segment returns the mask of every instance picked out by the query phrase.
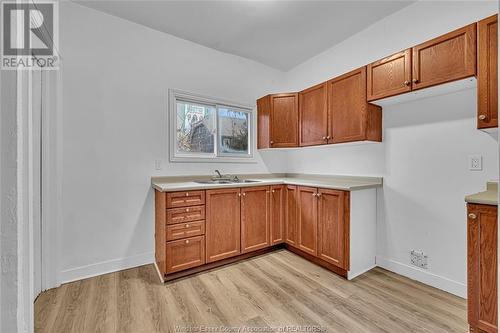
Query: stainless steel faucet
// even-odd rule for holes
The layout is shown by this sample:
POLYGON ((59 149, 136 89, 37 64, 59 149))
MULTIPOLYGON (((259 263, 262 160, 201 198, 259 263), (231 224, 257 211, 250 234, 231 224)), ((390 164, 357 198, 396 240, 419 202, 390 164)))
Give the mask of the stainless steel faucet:
POLYGON ((217 172, 218 178, 223 178, 223 177, 219 170, 216 169, 215 172, 216 174, 217 172))

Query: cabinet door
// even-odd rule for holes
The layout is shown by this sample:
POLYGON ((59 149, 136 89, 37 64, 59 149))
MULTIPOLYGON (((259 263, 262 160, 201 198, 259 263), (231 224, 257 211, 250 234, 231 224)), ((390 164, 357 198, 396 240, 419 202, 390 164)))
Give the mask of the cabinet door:
POLYGON ((208 263, 234 256, 240 254, 240 198, 241 194, 238 188, 229 189, 207 190, 206 193, 206 262, 208 263))
POLYGON ((497 15, 495 15, 478 22, 478 71, 477 75, 478 107, 478 128, 483 128, 498 127, 498 26, 497 15))
POLYGON ((297 187, 292 185, 286 185, 286 191, 285 220, 286 227, 285 228, 285 242, 289 245, 293 246, 298 247, 298 211, 297 198, 298 200, 297 191, 297 187))
POLYGON ((498 304, 497 297, 497 247, 498 243, 497 232, 497 207, 493 206, 468 204, 468 222, 467 233, 468 255, 467 270, 468 268, 468 320, 474 332, 497 333, 498 320, 497 315, 497 308, 498 304))
POLYGON ((241 241, 242 253, 250 252, 256 250, 267 247, 269 246, 270 238, 270 204, 269 200, 270 194, 270 190, 268 186, 261 186, 257 187, 241 188, 241 241))
POLYGON ((201 265, 205 263, 205 235, 196 237, 168 242, 166 248, 167 255, 166 258, 166 270, 167 274, 183 270, 201 265))
POLYGON ((327 143, 328 112, 327 107, 327 84, 324 83, 305 90, 299 93, 299 134, 300 146, 318 145, 327 143))
POLYGON ((330 128, 329 132, 333 142, 334 143, 355 141, 366 140, 367 111, 366 94, 366 66, 331 80, 328 83, 328 94, 329 116, 330 128))
POLYGON ((318 198, 317 193, 317 189, 315 188, 299 186, 298 189, 298 247, 303 251, 312 255, 317 255, 317 204, 318 198))
POLYGON ((397 53, 368 65, 367 68, 367 100, 370 101, 379 99, 411 91, 411 49, 407 49, 407 50, 397 53))
POLYGON ((271 96, 271 136, 270 147, 294 147, 298 146, 298 94, 294 93, 286 94, 277 94, 271 96))
POLYGON ((414 47, 412 60, 413 62, 413 69, 412 90, 419 89, 472 76, 476 74, 476 24, 474 23, 414 47))
POLYGON ((349 207, 346 207, 346 200, 349 194, 343 191, 330 190, 326 189, 318 189, 319 196, 318 211, 318 257, 335 265, 346 270, 348 269, 349 247, 349 207))
POLYGON ((271 102, 271 96, 267 95, 257 100, 257 149, 269 148, 270 140, 270 124, 271 102))
POLYGON ((270 240, 270 244, 273 245, 285 242, 284 222, 285 208, 284 210, 285 202, 285 187, 280 185, 278 186, 271 186, 271 211, 270 232, 271 236, 270 240))

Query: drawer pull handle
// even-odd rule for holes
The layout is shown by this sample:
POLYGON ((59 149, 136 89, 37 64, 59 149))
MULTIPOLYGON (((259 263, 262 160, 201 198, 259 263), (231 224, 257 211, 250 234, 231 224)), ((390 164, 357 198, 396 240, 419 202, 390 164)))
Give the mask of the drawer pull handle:
POLYGON ((189 228, 189 224, 186 224, 185 227, 188 228, 189 228))
POLYGON ((186 193, 185 195, 186 197, 189 196, 189 193, 186 193))
POLYGON ((187 209, 184 211, 189 212, 189 208, 185 208, 187 209))
POLYGON ((471 219, 476 219, 477 216, 475 215, 477 214, 471 213, 467 215, 469 216, 468 217, 471 219))
POLYGON ((185 240, 185 244, 189 244, 189 240, 185 240))

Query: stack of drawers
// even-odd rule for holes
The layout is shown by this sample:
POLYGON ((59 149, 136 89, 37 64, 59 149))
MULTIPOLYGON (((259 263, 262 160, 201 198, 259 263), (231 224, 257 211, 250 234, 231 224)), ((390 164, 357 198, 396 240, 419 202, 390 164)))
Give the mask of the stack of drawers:
POLYGON ((166 198, 166 269, 166 273, 168 274, 194 267, 201 265, 205 263, 205 191, 185 191, 177 192, 167 193, 166 198))

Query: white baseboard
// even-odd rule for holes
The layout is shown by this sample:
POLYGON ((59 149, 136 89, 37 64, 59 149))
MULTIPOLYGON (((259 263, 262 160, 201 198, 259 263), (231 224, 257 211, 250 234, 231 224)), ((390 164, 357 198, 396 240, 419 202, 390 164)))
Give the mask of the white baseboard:
POLYGON ((466 298, 467 292, 466 284, 461 283, 429 272, 421 269, 386 258, 382 256, 376 256, 376 265, 385 269, 409 278, 445 291, 463 298, 466 298))
POLYGON ((154 261, 154 252, 145 253, 123 258, 115 259, 70 269, 61 271, 60 273, 59 280, 61 284, 75 281, 96 276, 118 271, 135 267, 153 263, 154 261))

